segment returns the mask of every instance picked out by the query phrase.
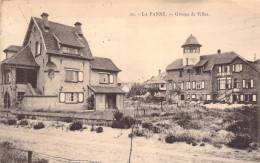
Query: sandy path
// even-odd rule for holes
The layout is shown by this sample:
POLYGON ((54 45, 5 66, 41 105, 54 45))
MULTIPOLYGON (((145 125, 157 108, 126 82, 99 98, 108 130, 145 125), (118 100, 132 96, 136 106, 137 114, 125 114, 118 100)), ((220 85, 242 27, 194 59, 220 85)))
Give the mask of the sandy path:
MULTIPOLYGON (((104 132, 99 134, 89 131, 90 127, 82 132, 78 131, 73 132, 60 129, 62 128, 57 129, 49 127, 39 130, 27 129, 20 127, 19 129, 12 126, 6 126, 0 123, 0 141, 8 141, 15 142, 18 146, 21 145, 25 148, 34 151, 55 156, 63 157, 69 159, 98 161, 99 162, 127 162, 128 160, 130 144, 130 140, 128 137, 130 130, 120 130, 104 127, 104 132)), ((156 136, 153 138, 148 139, 142 138, 134 138, 132 162, 145 162, 149 163, 154 162, 227 162, 257 162, 257 151, 248 153, 248 151, 236 150, 225 147, 219 149, 207 144, 205 147, 196 146, 196 147, 182 143, 167 144, 157 140, 156 136)))

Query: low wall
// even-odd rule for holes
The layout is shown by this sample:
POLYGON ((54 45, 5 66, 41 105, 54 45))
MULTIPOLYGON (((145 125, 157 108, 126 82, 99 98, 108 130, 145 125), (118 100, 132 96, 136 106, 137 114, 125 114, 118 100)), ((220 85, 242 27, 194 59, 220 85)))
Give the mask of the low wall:
POLYGON ((70 104, 66 103, 60 103, 59 101, 59 97, 57 96, 25 96, 22 101, 21 106, 22 110, 42 110, 49 111, 58 110, 71 111, 82 110, 86 110, 87 108, 87 103, 75 103, 70 104))

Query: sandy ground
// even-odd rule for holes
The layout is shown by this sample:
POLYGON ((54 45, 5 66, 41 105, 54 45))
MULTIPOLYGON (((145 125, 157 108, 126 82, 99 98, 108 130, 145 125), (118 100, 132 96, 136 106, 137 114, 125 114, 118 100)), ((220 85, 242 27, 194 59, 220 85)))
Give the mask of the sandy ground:
MULTIPOLYGON (((109 162, 113 163, 118 162, 123 163, 128 161, 130 145, 130 138, 127 137, 131 130, 112 129, 108 127, 104 127, 104 133, 90 132, 90 126, 86 129, 82 131, 68 131, 64 128, 56 128, 48 126, 46 128, 38 130, 30 129, 22 127, 6 126, 4 124, 0 124, 0 142, 7 141, 13 142, 16 146, 21 146, 26 149, 50 155, 62 157, 70 159, 81 160, 88 160, 100 162, 109 162)), ((260 162, 259 151, 248 152, 245 150, 236 150, 224 146, 220 149, 216 148, 209 144, 203 147, 199 146, 192 146, 185 143, 180 143, 168 144, 158 140, 159 136, 155 134, 153 137, 148 139, 140 137, 135 137, 133 140, 133 149, 131 162, 137 163, 141 162, 143 163, 160 162, 213 162, 260 162)), ((59 162, 54 159, 49 162, 59 162)), ((55 122, 47 122, 51 124, 55 122)))

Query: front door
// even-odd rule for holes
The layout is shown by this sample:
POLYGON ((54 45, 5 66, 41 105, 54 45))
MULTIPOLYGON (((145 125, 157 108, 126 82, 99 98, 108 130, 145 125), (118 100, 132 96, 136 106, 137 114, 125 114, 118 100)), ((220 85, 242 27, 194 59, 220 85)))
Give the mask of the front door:
POLYGON ((116 94, 107 94, 106 97, 107 100, 106 101, 107 104, 106 105, 108 109, 115 109, 116 107, 116 94))
POLYGON ((4 108, 10 108, 10 97, 8 92, 6 92, 4 96, 4 108))
POLYGON ((233 103, 238 102, 238 98, 236 94, 233 94, 232 98, 233 96, 233 103))

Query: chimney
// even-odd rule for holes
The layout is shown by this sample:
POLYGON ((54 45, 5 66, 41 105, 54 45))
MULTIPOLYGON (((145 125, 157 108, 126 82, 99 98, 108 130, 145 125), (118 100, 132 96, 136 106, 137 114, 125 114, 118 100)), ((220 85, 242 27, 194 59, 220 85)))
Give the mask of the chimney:
POLYGON ((49 23, 48 18, 49 15, 47 13, 43 13, 41 14, 42 20, 42 25, 44 29, 49 29, 50 27, 49 23))
POLYGON ((220 54, 221 52, 220 48, 219 50, 218 48, 217 53, 220 54))
POLYGON ((159 76, 161 73, 161 69, 159 69, 159 76))
POLYGON ((75 25, 75 32, 78 36, 82 37, 80 36, 84 36, 83 35, 81 27, 82 24, 79 22, 77 22, 73 25, 75 25))

